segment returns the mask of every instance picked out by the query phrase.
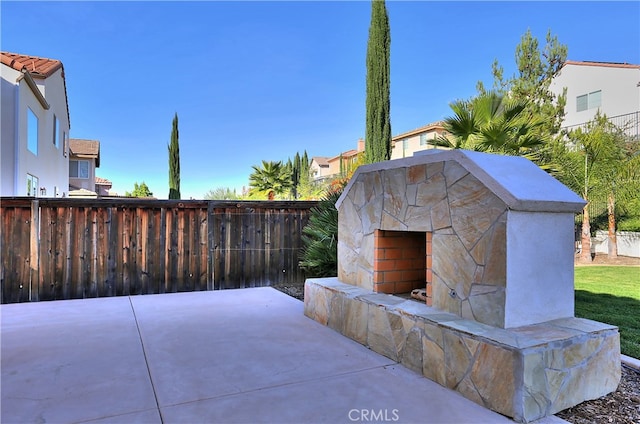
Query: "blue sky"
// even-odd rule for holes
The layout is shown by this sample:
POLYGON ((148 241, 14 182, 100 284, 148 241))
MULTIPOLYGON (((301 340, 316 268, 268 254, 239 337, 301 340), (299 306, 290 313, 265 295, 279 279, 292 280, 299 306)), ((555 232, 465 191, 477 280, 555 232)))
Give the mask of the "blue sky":
MULTIPOLYGON (((265 160, 285 160, 306 149, 309 156, 332 156, 355 147, 357 139, 364 136, 366 51, 370 13, 370 1, 295 2, 0 2, 1 50, 58 59, 64 63, 71 122, 71 137, 94 139, 101 141, 101 164, 97 174, 112 181, 114 190, 121 194, 133 188, 133 183, 145 181, 158 199, 168 197, 168 145, 174 113, 179 115, 182 197, 202 198, 210 188, 247 186, 251 166, 265 160)), ((391 30, 391 117, 394 136, 450 115, 449 102, 474 95, 478 79, 491 86, 491 63, 497 58, 510 76, 515 70, 514 51, 523 33, 529 28, 543 46, 548 28, 569 48, 568 59, 640 63, 640 2, 447 2, 387 1, 391 30)))

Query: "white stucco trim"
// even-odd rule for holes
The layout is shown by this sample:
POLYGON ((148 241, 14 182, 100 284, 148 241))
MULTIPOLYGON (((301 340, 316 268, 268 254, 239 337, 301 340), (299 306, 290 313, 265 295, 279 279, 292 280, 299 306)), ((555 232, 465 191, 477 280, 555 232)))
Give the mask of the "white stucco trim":
POLYGON ((511 328, 574 316, 574 215, 570 213, 544 213, 509 211, 507 221, 507 289, 505 307, 505 328, 511 328))

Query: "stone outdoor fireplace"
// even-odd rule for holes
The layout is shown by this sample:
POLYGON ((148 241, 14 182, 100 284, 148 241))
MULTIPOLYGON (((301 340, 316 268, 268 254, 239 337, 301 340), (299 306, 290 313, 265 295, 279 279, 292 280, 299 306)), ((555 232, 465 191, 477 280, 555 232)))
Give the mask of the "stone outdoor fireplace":
POLYGON ((337 203, 339 221, 337 278, 308 279, 305 289, 305 314, 353 339, 476 402, 519 421, 529 422, 614 390, 620 378, 619 336, 616 327, 574 317, 573 260, 573 217, 585 204, 578 196, 525 158, 494 155, 460 150, 430 151, 412 157, 359 167, 337 203), (426 289, 426 304, 394 295, 417 288, 426 289))

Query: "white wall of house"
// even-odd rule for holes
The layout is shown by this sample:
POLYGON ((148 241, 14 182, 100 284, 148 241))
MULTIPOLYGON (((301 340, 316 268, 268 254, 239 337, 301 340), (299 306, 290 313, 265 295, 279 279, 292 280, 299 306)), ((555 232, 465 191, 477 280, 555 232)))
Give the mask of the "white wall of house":
POLYGON ((18 87, 15 82, 20 75, 20 73, 5 65, 0 65, 0 92, 1 96, 0 115, 0 195, 13 195, 16 189, 15 168, 17 136, 16 130, 17 126, 16 109, 17 111, 17 97, 18 87))
POLYGON ((69 134, 69 124, 64 83, 61 68, 46 79, 35 79, 36 84, 50 106, 48 110, 43 107, 27 84, 24 78, 17 81, 22 74, 2 64, 2 173, 1 196, 26 196, 29 176, 37 178, 36 197, 60 197, 68 193, 68 156, 65 141, 69 134), (28 128, 29 110, 37 117, 37 153, 30 151, 27 146, 29 134, 28 128), (54 132, 54 123, 57 118, 57 128, 54 132), (54 133, 57 138, 57 145, 54 141, 54 133))
POLYGON ((586 65, 567 63, 552 82, 550 89, 557 95, 562 93, 563 86, 567 88, 567 101, 565 109, 565 118, 563 126, 570 126, 583 124, 592 120, 598 109, 609 118, 640 111, 640 67, 621 67, 597 65, 586 65), (578 111, 578 96, 587 96, 587 109, 578 111), (590 104, 592 99, 594 104, 590 104))

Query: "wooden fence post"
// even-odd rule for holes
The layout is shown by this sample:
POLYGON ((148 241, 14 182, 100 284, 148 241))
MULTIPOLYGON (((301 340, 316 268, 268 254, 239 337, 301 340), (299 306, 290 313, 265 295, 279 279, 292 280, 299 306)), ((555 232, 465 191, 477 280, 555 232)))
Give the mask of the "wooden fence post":
POLYGON ((40 277, 40 261, 39 238, 40 220, 39 201, 34 199, 31 203, 30 237, 30 270, 29 293, 29 301, 39 301, 40 277))

